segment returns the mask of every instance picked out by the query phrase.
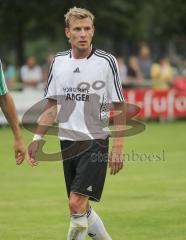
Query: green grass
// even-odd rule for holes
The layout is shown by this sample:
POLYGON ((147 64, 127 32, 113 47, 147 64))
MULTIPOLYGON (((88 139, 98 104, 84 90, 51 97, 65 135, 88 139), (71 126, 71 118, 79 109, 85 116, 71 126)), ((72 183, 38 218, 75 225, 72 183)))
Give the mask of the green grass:
MULTIPOLYGON (((146 131, 136 136, 126 138, 125 151, 130 157, 130 161, 126 161, 125 166, 122 172, 115 176, 108 175, 101 203, 94 203, 93 206, 102 218, 113 240, 121 240, 125 239, 134 240, 182 240, 186 239, 186 149, 186 126, 185 122, 159 123, 148 123, 146 131), (131 161, 132 149, 135 153, 148 155, 157 154, 161 157, 164 149, 164 160, 154 161, 131 161)), ((38 167, 32 168, 25 163, 21 166, 14 165, 14 158, 12 149, 13 139, 10 129, 5 129, 0 129, 0 221, 0 239, 5 240, 62 240, 66 239, 66 233, 68 229, 69 221, 68 204, 64 182, 61 163, 59 162, 41 162, 38 167)), ((51 139, 46 148, 50 151, 59 151, 59 145, 57 140, 51 139)), ((24 140, 28 143, 33 135, 23 129, 24 140)))

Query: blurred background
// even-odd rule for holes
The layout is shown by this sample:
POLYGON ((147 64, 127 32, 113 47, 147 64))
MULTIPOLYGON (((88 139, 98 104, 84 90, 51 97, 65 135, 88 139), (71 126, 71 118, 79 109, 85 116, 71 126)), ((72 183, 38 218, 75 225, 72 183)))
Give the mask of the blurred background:
POLYGON ((186 26, 185 11, 186 13, 186 5, 184 0, 178 0, 176 3, 170 0, 162 1, 156 0, 149 1, 145 0, 136 1, 138 0, 129 1, 125 0, 103 1, 87 1, 83 0, 75 1, 68 0, 64 1, 56 0, 51 1, 47 0, 43 1, 32 0, 25 5, 23 0, 17 0, 13 1, 9 0, 4 1, 0 0, 0 27, 1 31, 0 40, 0 55, 7 61, 9 61, 17 66, 22 66, 29 55, 35 55, 39 64, 44 64, 46 60, 46 56, 57 51, 62 51, 69 47, 64 32, 64 15, 71 6, 78 6, 87 8, 95 14, 96 35, 94 41, 96 46, 117 54, 125 55, 126 61, 130 55, 138 55, 140 46, 144 43, 148 44, 151 49, 151 56, 154 62, 161 55, 165 55, 170 58, 171 63, 178 67, 181 62, 186 56, 185 32, 186 26))
MULTIPOLYGON (((70 7, 75 6, 85 7, 91 11, 95 16, 95 21, 96 33, 93 42, 95 46, 111 53, 115 55, 118 62, 122 84, 127 89, 137 89, 133 92, 126 90, 124 94, 131 103, 141 105, 141 107, 153 105, 151 110, 142 109, 141 113, 143 118, 163 118, 171 119, 177 117, 185 117, 186 113, 186 101, 185 97, 186 85, 186 20, 185 16, 186 10, 186 4, 184 0, 178 0, 176 3, 170 0, 162 1, 158 0, 146 1, 148 0, 132 1, 123 0, 105 1, 65 1, 55 0, 51 1, 47 0, 39 2, 35 0, 31 1, 26 4, 21 0, 17 0, 13 1, 9 0, 5 1, 0 0, 0 57, 3 63, 6 81, 10 90, 34 90, 36 100, 42 95, 36 92, 36 90, 44 91, 43 90, 47 82, 48 69, 52 60, 53 56, 56 52, 63 51, 70 47, 64 33, 64 15, 70 7), (153 89, 153 94, 147 91, 153 89), (170 89, 177 90, 171 93, 170 89)), ((21 112, 21 97, 15 92, 15 97, 18 103, 18 111, 21 112)))
MULTIPOLYGON (((96 31, 93 43, 96 47, 114 54, 117 59, 124 93, 127 102, 139 106, 141 110, 137 117, 146 124, 146 132, 127 138, 125 142, 126 165, 124 170, 115 177, 108 176, 103 197, 103 202, 93 205, 103 218, 106 225, 114 240, 128 239, 133 240, 184 240, 186 236, 186 194, 185 190, 186 182, 185 172, 186 164, 186 133, 186 28, 186 0, 156 0, 96 0, 92 1, 86 0, 73 1, 69 0, 42 0, 38 1, 8 0, 0 0, 0 57, 2 61, 7 85, 15 101, 20 120, 21 121, 24 114, 30 107, 42 98, 47 81, 48 69, 53 56, 57 52, 66 50, 70 47, 64 33, 64 15, 70 7, 76 6, 89 9, 95 16, 95 25, 96 31)), ((1 112, 0 114, 0 239, 7 240, 20 240, 65 239, 69 221, 67 200, 60 162, 41 162, 37 168, 31 169, 26 163, 19 168, 13 164, 13 138, 4 118, 1 112)), ((60 152, 58 141, 50 136, 44 150, 48 153, 60 152)), ((34 135, 22 128, 23 137, 28 145, 34 135)))

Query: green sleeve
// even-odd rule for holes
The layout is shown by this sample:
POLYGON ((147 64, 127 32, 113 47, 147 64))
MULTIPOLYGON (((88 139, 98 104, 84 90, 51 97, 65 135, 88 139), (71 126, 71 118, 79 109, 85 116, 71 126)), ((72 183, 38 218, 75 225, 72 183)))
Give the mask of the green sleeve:
POLYGON ((0 96, 5 95, 8 91, 8 89, 6 85, 5 78, 3 72, 1 60, 0 61, 0 96))

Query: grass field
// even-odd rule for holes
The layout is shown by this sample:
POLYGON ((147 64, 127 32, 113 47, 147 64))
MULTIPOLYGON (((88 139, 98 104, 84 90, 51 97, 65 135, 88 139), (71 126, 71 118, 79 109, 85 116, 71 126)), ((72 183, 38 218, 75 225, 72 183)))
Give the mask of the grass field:
MULTIPOLYGON (((186 239, 186 122, 173 122, 171 123, 147 123, 146 131, 138 135, 126 139, 125 150, 127 155, 127 159, 124 170, 115 176, 107 175, 107 179, 101 203, 94 203, 93 206, 103 219, 108 230, 114 240, 182 240, 186 239), (155 161, 144 161, 144 156, 159 156, 155 161), (130 161, 133 153, 138 154, 143 160, 130 161)), ((38 167, 32 168, 25 163, 21 166, 15 166, 12 148, 12 138, 11 131, 6 128, 0 130, 0 240, 65 240, 69 222, 68 206, 61 164, 60 162, 41 162, 38 167)), ((50 139, 46 149, 50 152, 59 150, 58 141, 54 139, 50 139)), ((32 137, 30 133, 23 129, 24 140, 28 143, 32 137)))

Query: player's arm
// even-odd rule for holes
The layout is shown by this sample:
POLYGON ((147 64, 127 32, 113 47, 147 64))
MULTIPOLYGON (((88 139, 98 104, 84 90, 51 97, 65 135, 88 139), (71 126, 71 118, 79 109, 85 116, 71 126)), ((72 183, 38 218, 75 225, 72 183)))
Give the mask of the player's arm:
POLYGON ((37 153, 39 149, 40 143, 40 141, 42 138, 47 132, 50 126, 52 126, 56 118, 57 114, 57 90, 56 85, 55 70, 55 58, 54 58, 51 65, 49 70, 47 87, 46 87, 44 96, 47 100, 44 110, 40 117, 38 126, 36 130, 35 135, 33 139, 33 142, 30 144, 28 149, 29 157, 28 161, 31 166, 34 166, 38 164, 37 153))
POLYGON ((45 108, 39 120, 38 127, 37 127, 33 141, 30 145, 28 149, 29 157, 29 164, 32 166, 34 166, 38 164, 38 160, 36 159, 36 155, 39 148, 40 141, 42 138, 47 132, 50 126, 52 126, 55 121, 57 114, 57 101, 49 98, 47 101, 45 108))
POLYGON ((125 102, 116 102, 112 104, 114 109, 113 109, 115 113, 113 117, 113 120, 114 126, 112 138, 113 140, 111 152, 110 157, 109 166, 111 169, 111 174, 115 174, 120 171, 123 167, 124 155, 123 153, 124 149, 124 131, 126 123, 125 117, 126 119, 125 108, 125 102))
POLYGON ((16 163, 19 164, 20 164, 24 161, 26 153, 26 148, 21 135, 19 125, 18 117, 16 111, 16 110, 12 97, 10 93, 6 93, 5 95, 1 96, 0 97, 0 106, 6 118, 12 129, 14 136, 14 147, 16 163))
POLYGON ((111 170, 111 174, 115 174, 120 171, 121 168, 122 170, 123 164, 123 160, 124 154, 123 156, 124 140, 123 131, 125 124, 125 116, 126 118, 125 109, 125 101, 123 95, 123 91, 119 75, 119 70, 116 59, 112 56, 109 55, 108 75, 106 76, 108 77, 109 89, 110 100, 112 101, 114 110, 115 113, 113 117, 114 127, 114 136, 112 137, 113 141, 111 152, 109 160, 109 166, 111 170))

